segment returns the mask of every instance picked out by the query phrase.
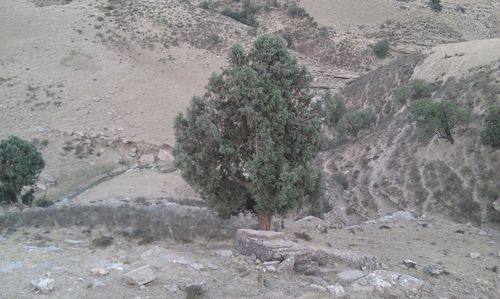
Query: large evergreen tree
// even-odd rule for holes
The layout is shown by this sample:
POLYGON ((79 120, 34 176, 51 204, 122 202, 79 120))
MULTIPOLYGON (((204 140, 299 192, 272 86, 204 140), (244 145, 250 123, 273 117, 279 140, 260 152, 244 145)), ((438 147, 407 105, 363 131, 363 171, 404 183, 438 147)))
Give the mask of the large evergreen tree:
POLYGON ((45 163, 40 153, 33 144, 18 137, 14 136, 10 136, 0 142, 0 197, 9 201, 17 200, 21 205, 23 202, 21 192, 24 186, 33 186, 40 173, 44 167, 45 163))
POLYGON ((243 210, 256 211, 261 229, 269 230, 273 215, 285 213, 291 209, 309 203, 318 207, 323 197, 324 185, 322 173, 312 165, 322 139, 320 129, 322 120, 319 105, 313 102, 308 89, 312 79, 306 68, 300 65, 289 55, 284 39, 270 35, 261 35, 247 53, 240 45, 233 46, 229 55, 229 67, 211 77, 203 97, 194 97, 185 115, 181 114, 176 118, 175 125, 176 140, 175 153, 176 165, 182 172, 184 178, 223 216, 229 216, 243 210))

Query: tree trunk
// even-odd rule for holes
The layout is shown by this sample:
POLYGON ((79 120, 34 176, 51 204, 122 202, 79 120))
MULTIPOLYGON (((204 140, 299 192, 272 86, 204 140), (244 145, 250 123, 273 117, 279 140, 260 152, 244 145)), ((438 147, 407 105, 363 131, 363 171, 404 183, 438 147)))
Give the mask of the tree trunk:
POLYGON ((261 230, 265 230, 267 231, 271 230, 272 216, 272 212, 268 211, 258 211, 257 216, 259 224, 261 230))

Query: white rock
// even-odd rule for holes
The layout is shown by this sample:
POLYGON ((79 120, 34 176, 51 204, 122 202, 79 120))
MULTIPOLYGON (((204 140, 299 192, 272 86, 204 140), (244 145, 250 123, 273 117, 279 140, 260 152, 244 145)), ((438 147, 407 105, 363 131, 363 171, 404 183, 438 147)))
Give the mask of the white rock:
POLYGON ((139 286, 152 282, 156 277, 153 272, 149 265, 145 265, 145 266, 138 268, 127 273, 122 276, 123 280, 125 283, 139 286))
POLYGON ((104 276, 108 274, 110 272, 106 268, 98 266, 96 266, 91 269, 90 270, 91 273, 95 275, 102 276, 104 276))
POLYGON ((474 252, 472 252, 468 254, 467 257, 470 257, 472 259, 478 259, 480 257, 480 253, 474 252))
POLYGON ((353 285, 357 290, 359 288, 356 286, 367 287, 372 287, 379 290, 387 288, 399 287, 399 288, 413 292, 417 292, 421 289, 424 284, 424 281, 408 275, 400 273, 383 270, 377 270, 370 273, 366 276, 356 281, 353 285))
POLYGON ((335 297, 333 298, 342 298, 346 297, 347 294, 345 290, 341 284, 337 283, 336 284, 328 286, 327 288, 330 293, 335 297))
POLYGON ((500 199, 497 199, 497 200, 493 202, 493 208, 498 212, 500 212, 500 199))
POLYGON ((320 285, 315 284, 311 284, 310 287, 310 288, 321 291, 321 292, 325 292, 326 294, 327 290, 325 287, 324 287, 320 285))
POLYGON ((54 289, 55 283, 54 279, 48 278, 39 278, 36 280, 31 281, 31 285, 38 291, 45 294, 49 293, 54 289))
POLYGON ((214 252, 218 255, 224 257, 229 258, 227 257, 232 257, 233 255, 231 250, 215 250, 214 252))
POLYGON ((163 161, 165 162, 169 161, 173 161, 174 159, 172 155, 168 152, 166 150, 160 149, 162 150, 159 150, 156 156, 157 157, 159 161, 163 161))

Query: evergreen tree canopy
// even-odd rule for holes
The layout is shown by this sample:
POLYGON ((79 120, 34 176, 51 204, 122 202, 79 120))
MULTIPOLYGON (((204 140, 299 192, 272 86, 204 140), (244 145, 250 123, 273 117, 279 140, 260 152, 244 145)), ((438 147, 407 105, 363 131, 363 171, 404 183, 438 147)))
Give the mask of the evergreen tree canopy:
POLYGON ((33 144, 15 136, 9 136, 8 138, 0 142, 0 195, 2 198, 9 197, 17 198, 18 202, 22 204, 21 193, 24 186, 33 186, 38 176, 44 167, 45 163, 40 153, 33 144))
POLYGON ((307 203, 319 204, 322 198, 324 189, 322 173, 311 165, 321 144, 321 107, 313 102, 308 88, 312 78, 305 67, 299 65, 289 54, 284 39, 270 35, 261 35, 247 53, 240 45, 233 46, 229 55, 229 67, 220 74, 214 74, 206 87, 206 93, 201 97, 193 97, 185 115, 181 114, 175 120, 176 147, 174 152, 177 166, 182 172, 184 178, 223 216, 229 216, 243 210, 258 212, 261 229, 270 229, 270 221, 273 214, 283 214, 289 210, 307 203))

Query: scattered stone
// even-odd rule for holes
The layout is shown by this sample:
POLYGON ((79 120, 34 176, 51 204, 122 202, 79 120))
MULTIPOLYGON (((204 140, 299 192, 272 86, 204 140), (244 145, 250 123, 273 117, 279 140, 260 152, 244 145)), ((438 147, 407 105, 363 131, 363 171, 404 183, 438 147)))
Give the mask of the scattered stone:
POLYGON ((423 272, 430 275, 434 277, 437 277, 444 273, 444 271, 442 268, 432 265, 431 266, 427 266, 422 269, 423 272))
POLYGON ((54 288, 55 284, 55 283, 54 279, 48 278, 38 278, 38 279, 31 281, 31 285, 34 287, 37 292, 40 292, 46 294, 52 292, 54 288))
POLYGON ((488 233, 485 231, 482 230, 478 232, 478 235, 481 236, 488 236, 488 233))
POLYGON ((109 236, 102 236, 92 240, 92 245, 95 247, 107 247, 111 245, 113 241, 113 237, 109 236))
POLYGON ((403 261, 403 265, 407 266, 406 267, 415 269, 417 268, 417 264, 413 260, 407 259, 403 261))
POLYGON ((206 269, 205 268, 202 264, 196 263, 188 263, 187 265, 193 269, 198 271, 202 271, 206 269))
POLYGON ((96 266, 91 269, 90 270, 91 273, 98 276, 104 276, 108 274, 110 272, 106 268, 98 266, 96 266))
POLYGON ((424 281, 408 275, 400 273, 383 270, 377 270, 373 272, 355 282, 352 286, 355 290, 364 291, 382 290, 389 288, 398 288, 409 291, 413 293, 419 292, 424 285, 424 281))
POLYGON ((321 226, 321 225, 316 228, 318 229, 320 233, 327 234, 328 232, 328 228, 325 226, 321 226))
POLYGON ((142 166, 146 166, 154 164, 155 160, 155 156, 152 154, 143 154, 145 155, 141 155, 139 159, 139 165, 142 166))
POLYGON ((347 296, 347 294, 345 290, 341 284, 337 283, 336 284, 328 286, 327 288, 330 293, 331 294, 335 297, 333 298, 343 298, 347 296))
POLYGON ((168 173, 176 171, 177 169, 175 166, 174 161, 160 161, 157 163, 158 169, 158 171, 162 173, 168 173))
POLYGON ((493 208, 498 212, 500 212, 500 198, 496 200, 493 203, 493 208))
POLYGON ((165 288, 171 293, 177 293, 179 291, 179 287, 176 285, 164 285, 165 288))
POLYGON ((472 259, 478 259, 480 256, 480 254, 476 252, 472 252, 470 253, 466 256, 472 259))
POLYGON ((357 280, 365 276, 366 275, 363 271, 357 270, 347 270, 337 274, 337 277, 341 280, 345 282, 349 282, 349 283, 357 280))
POLYGON ((281 262, 277 267, 277 272, 280 273, 293 273, 294 271, 295 260, 294 256, 290 256, 281 262))
POLYGON ((149 265, 145 265, 145 266, 135 269, 123 275, 122 277, 125 283, 139 286, 152 282, 156 277, 153 272, 149 265))
POLYGON ((327 288, 324 287, 320 285, 314 284, 310 284, 310 288, 321 291, 321 292, 325 292, 325 293, 327 292, 327 288))

